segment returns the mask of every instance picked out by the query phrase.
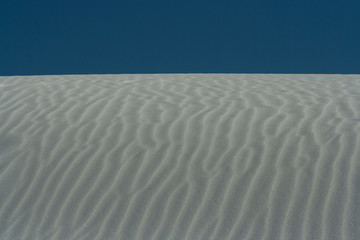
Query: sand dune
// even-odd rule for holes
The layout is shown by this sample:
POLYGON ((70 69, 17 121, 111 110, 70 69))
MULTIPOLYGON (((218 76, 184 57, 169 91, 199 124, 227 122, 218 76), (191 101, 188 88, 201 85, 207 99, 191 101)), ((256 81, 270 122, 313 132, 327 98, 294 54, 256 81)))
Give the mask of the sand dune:
POLYGON ((260 74, 152 74, 148 75, 94 75, 22 76, 0 77, 0 239, 75 239, 196 239, 217 240, 260 239, 319 240, 360 239, 360 75, 294 75, 260 74))

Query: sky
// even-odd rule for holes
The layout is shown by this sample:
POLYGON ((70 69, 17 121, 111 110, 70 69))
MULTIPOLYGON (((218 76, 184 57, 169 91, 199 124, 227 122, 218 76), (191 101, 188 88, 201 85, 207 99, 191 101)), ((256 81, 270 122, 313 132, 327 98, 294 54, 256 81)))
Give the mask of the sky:
POLYGON ((168 1, 115 0, 102 1, 34 0, 4 0, 0 4, 0 75, 99 74, 144 73, 283 73, 360 74, 360 1, 336 0, 266 0, 202 1, 196 0, 168 1))

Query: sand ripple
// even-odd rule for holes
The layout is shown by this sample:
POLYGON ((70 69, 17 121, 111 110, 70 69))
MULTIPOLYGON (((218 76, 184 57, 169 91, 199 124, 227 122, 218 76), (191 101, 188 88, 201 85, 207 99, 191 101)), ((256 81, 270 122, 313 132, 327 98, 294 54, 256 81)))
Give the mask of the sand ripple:
POLYGON ((214 240, 263 239, 295 239, 319 240, 360 239, 360 75, 206 74, 151 74, 147 75, 85 75, 0 77, 0 239, 198 239, 214 240))

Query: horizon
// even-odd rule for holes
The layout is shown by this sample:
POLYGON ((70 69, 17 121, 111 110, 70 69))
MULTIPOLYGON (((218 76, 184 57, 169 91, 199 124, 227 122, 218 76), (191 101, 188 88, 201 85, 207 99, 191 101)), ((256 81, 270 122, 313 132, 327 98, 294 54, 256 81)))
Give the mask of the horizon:
POLYGON ((37 76, 45 77, 47 76, 51 77, 52 76, 76 76, 97 75, 360 75, 360 74, 354 73, 99 73, 101 74, 95 73, 89 73, 91 74, 83 73, 66 73, 62 74, 35 74, 13 75, 0 75, 0 77, 25 77, 30 76, 28 77, 37 76))

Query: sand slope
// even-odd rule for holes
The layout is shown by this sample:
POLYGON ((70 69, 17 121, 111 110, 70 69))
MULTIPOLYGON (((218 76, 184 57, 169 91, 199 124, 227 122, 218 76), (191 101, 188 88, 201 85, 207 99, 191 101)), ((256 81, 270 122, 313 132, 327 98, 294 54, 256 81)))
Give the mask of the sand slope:
POLYGON ((148 75, 85 75, 0 77, 0 239, 75 239, 202 239, 206 240, 245 239, 295 239, 319 240, 360 239, 360 75, 192 74, 152 74, 148 75))

